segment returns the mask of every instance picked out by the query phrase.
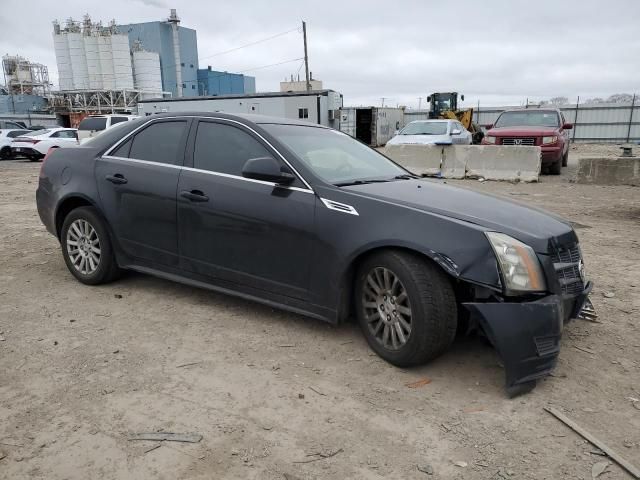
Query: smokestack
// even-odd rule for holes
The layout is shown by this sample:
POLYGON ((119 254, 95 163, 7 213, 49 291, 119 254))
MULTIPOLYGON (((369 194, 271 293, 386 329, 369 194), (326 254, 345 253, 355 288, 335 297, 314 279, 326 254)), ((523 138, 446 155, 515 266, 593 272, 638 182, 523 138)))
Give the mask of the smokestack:
POLYGON ((171 25, 172 31, 172 36, 174 51, 174 57, 176 72, 177 93, 177 97, 183 97, 182 78, 182 72, 180 52, 178 25, 180 21, 177 15, 176 9, 171 9, 168 21, 171 25))

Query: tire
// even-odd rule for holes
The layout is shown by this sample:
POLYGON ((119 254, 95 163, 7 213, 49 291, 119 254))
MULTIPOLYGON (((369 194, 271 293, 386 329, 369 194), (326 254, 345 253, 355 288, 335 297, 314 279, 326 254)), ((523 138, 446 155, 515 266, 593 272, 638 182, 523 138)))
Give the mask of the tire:
POLYGON ((110 238, 105 222, 94 207, 80 207, 71 211, 65 219, 62 227, 60 241, 64 260, 70 272, 82 283, 89 285, 96 285, 111 282, 119 276, 120 270, 117 264, 110 238), (71 242, 83 243, 82 248, 76 248, 71 242), (91 244, 87 243, 87 239, 91 241, 91 244))
POLYGON ((569 153, 568 151, 563 155, 562 160, 562 167, 567 167, 568 165, 568 159, 569 153))
POLYGON ((417 255, 393 250, 388 250, 376 254, 365 260, 358 270, 356 275, 354 292, 357 317, 365 337, 371 348, 383 359, 396 366, 405 367, 422 364, 442 354, 451 344, 455 338, 457 326, 457 308, 454 291, 446 274, 433 264, 417 255), (385 287, 385 282, 393 287, 379 293, 369 284, 372 278, 378 278, 377 286, 385 287), (392 322, 376 320, 384 312, 388 313, 392 322), (406 302, 402 297, 402 289, 406 294, 406 302), (404 344, 398 328, 404 337, 404 344), (384 278, 386 269, 388 280, 384 278), (406 316, 408 306, 410 315, 406 316), (391 277, 397 278, 397 284, 391 277), (386 291, 391 293, 385 296, 386 291), (380 309, 381 304, 385 310, 380 309))
POLYGON ((554 163, 549 165, 548 170, 551 175, 560 175, 563 162, 562 158, 558 159, 554 163))
POLYGON ((3 160, 7 160, 12 158, 12 155, 11 148, 7 146, 5 147, 3 147, 0 151, 0 159, 3 160))

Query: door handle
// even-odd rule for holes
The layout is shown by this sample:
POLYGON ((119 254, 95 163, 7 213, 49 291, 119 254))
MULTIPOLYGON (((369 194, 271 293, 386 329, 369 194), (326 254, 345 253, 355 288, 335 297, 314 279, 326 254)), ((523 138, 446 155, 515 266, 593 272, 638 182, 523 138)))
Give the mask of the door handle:
POLYGON ((189 191, 181 191, 179 195, 193 202, 208 202, 209 197, 199 190, 193 190, 189 191))
POLYGON ((108 181, 114 184, 125 184, 128 182, 126 178, 121 174, 115 174, 113 175, 108 175, 104 178, 108 181))

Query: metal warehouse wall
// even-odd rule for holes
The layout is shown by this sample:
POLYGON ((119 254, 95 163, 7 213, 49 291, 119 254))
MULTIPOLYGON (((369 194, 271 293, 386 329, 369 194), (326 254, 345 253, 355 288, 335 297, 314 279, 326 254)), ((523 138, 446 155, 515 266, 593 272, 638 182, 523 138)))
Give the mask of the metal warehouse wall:
MULTIPOLYGON (((573 142, 591 142, 620 143, 640 141, 640 106, 637 102, 632 108, 632 103, 626 104, 582 104, 564 105, 559 108, 564 114, 566 121, 574 124, 574 128, 570 133, 573 142)), ((508 109, 523 108, 515 106, 505 106, 501 107, 482 107, 474 109, 474 122, 484 127, 495 122, 501 112, 508 109)), ((428 119, 428 111, 405 111, 405 123, 415 120, 428 119)))

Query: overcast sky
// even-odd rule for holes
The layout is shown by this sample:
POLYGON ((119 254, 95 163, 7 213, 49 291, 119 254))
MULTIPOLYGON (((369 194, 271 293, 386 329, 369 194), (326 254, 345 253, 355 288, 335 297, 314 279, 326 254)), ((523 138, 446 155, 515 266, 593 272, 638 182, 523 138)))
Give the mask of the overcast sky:
MULTIPOLYGON (((307 20, 310 71, 328 87, 343 93, 345 105, 380 105, 381 97, 386 97, 385 104, 418 107, 418 97, 437 91, 457 91, 465 94, 467 106, 480 100, 481 105, 519 105, 527 99, 538 100, 556 96, 566 96, 572 100, 621 93, 640 92, 640 0, 501 0, 488 0, 342 1, 326 0, 319 2, 292 0, 233 1, 191 0, 187 2, 158 0, 59 1, 45 0, 3 0, 0 21, 0 53, 18 54, 48 66, 53 81, 57 84, 57 72, 52 37, 52 20, 78 19, 88 12, 94 21, 115 19, 120 24, 166 19, 171 7, 177 8, 183 26, 197 30, 200 67, 231 71, 243 71, 304 56, 301 29, 225 55, 211 55, 295 28, 307 20)), ((301 60, 287 64, 245 72, 256 77, 257 91, 278 91, 278 82, 291 74, 305 75, 301 60)))

